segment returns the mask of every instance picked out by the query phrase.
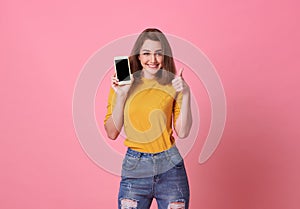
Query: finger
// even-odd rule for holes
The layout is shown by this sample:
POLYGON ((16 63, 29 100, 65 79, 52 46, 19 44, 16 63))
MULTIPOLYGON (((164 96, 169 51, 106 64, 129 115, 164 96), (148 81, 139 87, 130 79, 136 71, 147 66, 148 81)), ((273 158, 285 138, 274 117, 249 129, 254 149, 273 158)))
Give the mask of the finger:
POLYGON ((176 92, 179 92, 183 90, 183 87, 181 86, 177 86, 179 87, 174 88, 176 92))
POLYGON ((112 77, 111 80, 114 82, 118 82, 119 81, 116 77, 112 77))
POLYGON ((182 77, 182 75, 184 68, 180 68, 179 72, 177 76, 180 77, 182 77))
POLYGON ((176 91, 180 91, 178 90, 180 89, 184 86, 180 83, 175 83, 174 82, 173 87, 176 91))
POLYGON ((117 86, 118 85, 118 81, 119 81, 117 78, 112 76, 111 79, 111 85, 117 86))
POLYGON ((172 80, 172 84, 180 83, 183 79, 181 78, 183 77, 176 77, 172 80))
POLYGON ((134 78, 133 74, 130 74, 131 84, 134 82, 134 78))
POLYGON ((118 85, 116 83, 112 83, 111 86, 114 90, 116 93, 118 85))

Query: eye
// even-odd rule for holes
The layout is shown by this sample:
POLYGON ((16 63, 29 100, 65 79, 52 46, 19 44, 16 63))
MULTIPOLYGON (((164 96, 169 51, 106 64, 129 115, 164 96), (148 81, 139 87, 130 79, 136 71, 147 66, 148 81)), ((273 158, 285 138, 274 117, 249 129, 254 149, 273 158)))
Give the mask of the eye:
POLYGON ((144 52, 143 55, 149 56, 151 54, 148 52, 144 52))
POLYGON ((155 56, 163 56, 161 52, 157 52, 156 54, 155 52, 155 56))

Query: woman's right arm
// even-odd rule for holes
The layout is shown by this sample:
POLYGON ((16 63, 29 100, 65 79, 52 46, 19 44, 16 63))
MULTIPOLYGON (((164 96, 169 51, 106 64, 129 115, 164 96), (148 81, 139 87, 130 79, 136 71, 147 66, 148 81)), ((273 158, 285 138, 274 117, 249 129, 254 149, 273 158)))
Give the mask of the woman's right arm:
POLYGON ((112 78, 112 87, 116 93, 115 104, 111 115, 107 120, 104 126, 108 137, 113 140, 115 140, 118 136, 122 128, 124 119, 124 107, 127 97, 128 92, 131 86, 132 85, 124 85, 120 86, 119 87, 117 78, 114 75, 112 78))
POLYGON ((110 139, 115 140, 118 136, 120 132, 123 125, 123 121, 124 115, 123 110, 124 112, 124 105, 126 100, 126 96, 125 95, 121 96, 117 95, 116 101, 112 114, 108 119, 105 124, 105 128, 107 135, 110 139))

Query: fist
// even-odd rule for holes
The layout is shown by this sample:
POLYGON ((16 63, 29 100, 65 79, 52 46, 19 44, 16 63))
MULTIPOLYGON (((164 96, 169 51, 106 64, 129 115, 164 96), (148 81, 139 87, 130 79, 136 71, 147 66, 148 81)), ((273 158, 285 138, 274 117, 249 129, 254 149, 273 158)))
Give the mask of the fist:
POLYGON ((187 84, 184 80, 182 75, 183 69, 184 68, 181 68, 178 75, 176 75, 174 79, 172 81, 172 85, 174 89, 178 92, 184 92, 189 90, 189 86, 187 84))
MULTIPOLYGON (((132 83, 131 84, 121 85, 118 84, 119 80, 117 79, 116 74, 112 76, 111 79, 111 86, 117 94, 118 95, 122 96, 126 96, 130 88, 132 83)), ((132 80, 133 82, 133 78, 132 76, 132 80)))

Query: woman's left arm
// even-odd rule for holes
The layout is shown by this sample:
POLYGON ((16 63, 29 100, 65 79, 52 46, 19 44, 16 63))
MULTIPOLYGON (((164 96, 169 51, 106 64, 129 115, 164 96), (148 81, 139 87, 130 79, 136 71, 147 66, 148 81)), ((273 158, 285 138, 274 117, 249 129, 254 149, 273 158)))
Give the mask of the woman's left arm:
POLYGON ((190 89, 186 82, 184 80, 182 76, 182 73, 183 69, 181 69, 179 74, 176 78, 172 80, 172 84, 175 89, 177 92, 181 92, 182 96, 182 100, 180 106, 180 112, 178 116, 174 125, 175 130, 178 137, 181 138, 185 138, 189 135, 192 125, 192 118, 190 97, 190 89))

